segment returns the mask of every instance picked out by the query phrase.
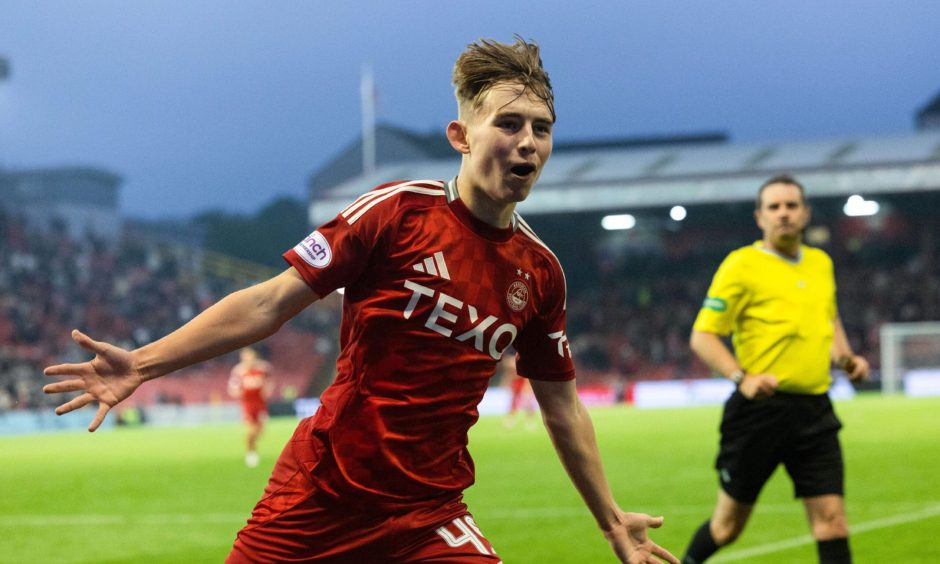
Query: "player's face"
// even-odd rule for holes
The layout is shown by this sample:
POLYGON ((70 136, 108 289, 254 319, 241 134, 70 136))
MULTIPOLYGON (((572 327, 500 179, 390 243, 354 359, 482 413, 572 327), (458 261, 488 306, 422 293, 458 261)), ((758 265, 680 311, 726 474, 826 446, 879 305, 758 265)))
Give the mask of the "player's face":
POLYGON ((801 243, 803 230, 809 222, 810 214, 809 207, 803 199, 800 189, 792 184, 777 183, 766 186, 761 195, 761 206, 755 213, 757 223, 764 235, 764 241, 779 250, 788 250, 801 243))
POLYGON ((462 196, 473 211, 473 204, 483 208, 512 211, 515 204, 526 199, 550 155, 552 148, 552 117, 545 102, 516 84, 496 85, 486 93, 482 105, 465 120, 467 148, 458 180, 462 196))

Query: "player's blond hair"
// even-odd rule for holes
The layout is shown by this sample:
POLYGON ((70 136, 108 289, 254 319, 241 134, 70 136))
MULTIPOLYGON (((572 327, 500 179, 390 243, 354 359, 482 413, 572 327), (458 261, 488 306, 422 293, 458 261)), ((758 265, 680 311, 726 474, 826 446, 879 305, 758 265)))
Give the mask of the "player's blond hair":
POLYGON ((556 118, 553 93, 548 74, 543 67, 540 55, 540 48, 535 42, 527 41, 517 35, 513 44, 507 44, 487 39, 482 39, 469 45, 456 61, 453 71, 452 79, 461 115, 479 109, 487 92, 499 83, 522 85, 523 90, 519 95, 528 92, 543 100, 548 108, 554 122, 556 118))

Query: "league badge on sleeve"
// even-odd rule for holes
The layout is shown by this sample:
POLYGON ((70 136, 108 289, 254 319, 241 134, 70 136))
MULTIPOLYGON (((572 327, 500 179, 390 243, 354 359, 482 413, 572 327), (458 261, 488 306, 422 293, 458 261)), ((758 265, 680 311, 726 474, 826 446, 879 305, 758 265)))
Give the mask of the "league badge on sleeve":
POLYGON ((295 252, 306 262, 312 266, 321 269, 330 265, 332 261, 332 251, 330 246, 325 237, 318 231, 314 231, 294 247, 295 252))

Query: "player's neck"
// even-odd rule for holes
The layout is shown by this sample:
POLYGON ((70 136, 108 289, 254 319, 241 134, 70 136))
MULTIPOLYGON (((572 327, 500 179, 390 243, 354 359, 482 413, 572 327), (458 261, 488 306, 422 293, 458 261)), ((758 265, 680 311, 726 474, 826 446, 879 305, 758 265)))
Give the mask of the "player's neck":
POLYGON ((488 197, 484 189, 468 180, 464 180, 464 176, 458 176, 456 184, 459 198, 475 218, 502 230, 511 226, 515 203, 503 204, 495 201, 488 197))

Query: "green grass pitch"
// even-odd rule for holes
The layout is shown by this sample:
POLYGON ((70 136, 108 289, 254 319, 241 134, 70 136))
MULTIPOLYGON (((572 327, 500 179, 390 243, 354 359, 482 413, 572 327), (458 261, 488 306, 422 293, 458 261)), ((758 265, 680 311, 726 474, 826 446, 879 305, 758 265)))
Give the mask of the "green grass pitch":
MULTIPOLYGON (((270 468, 296 423, 291 419, 274 419, 262 441, 262 466, 251 470, 243 465, 242 428, 238 425, 185 428, 122 429, 92 434, 77 432, 0 438, 0 562, 113 563, 221 562, 263 488, 270 468)), ((845 426, 842 437, 847 466, 847 504, 856 562, 940 563, 940 419, 940 399, 868 396, 836 404, 845 426)), ((613 563, 614 558, 557 461, 543 429, 505 428, 499 417, 486 417, 472 430, 470 447, 477 466, 477 483, 465 495, 476 521, 507 563, 613 563)), ((618 407, 592 410, 606 469, 619 503, 625 509, 666 515, 666 523, 652 537, 680 557, 693 530, 709 515, 718 485, 711 467, 717 444, 718 407, 655 411, 618 407)), ((736 544, 717 554, 713 562, 800 563, 817 561, 800 503, 793 500, 786 475, 779 470, 763 492, 749 526, 736 544)))

